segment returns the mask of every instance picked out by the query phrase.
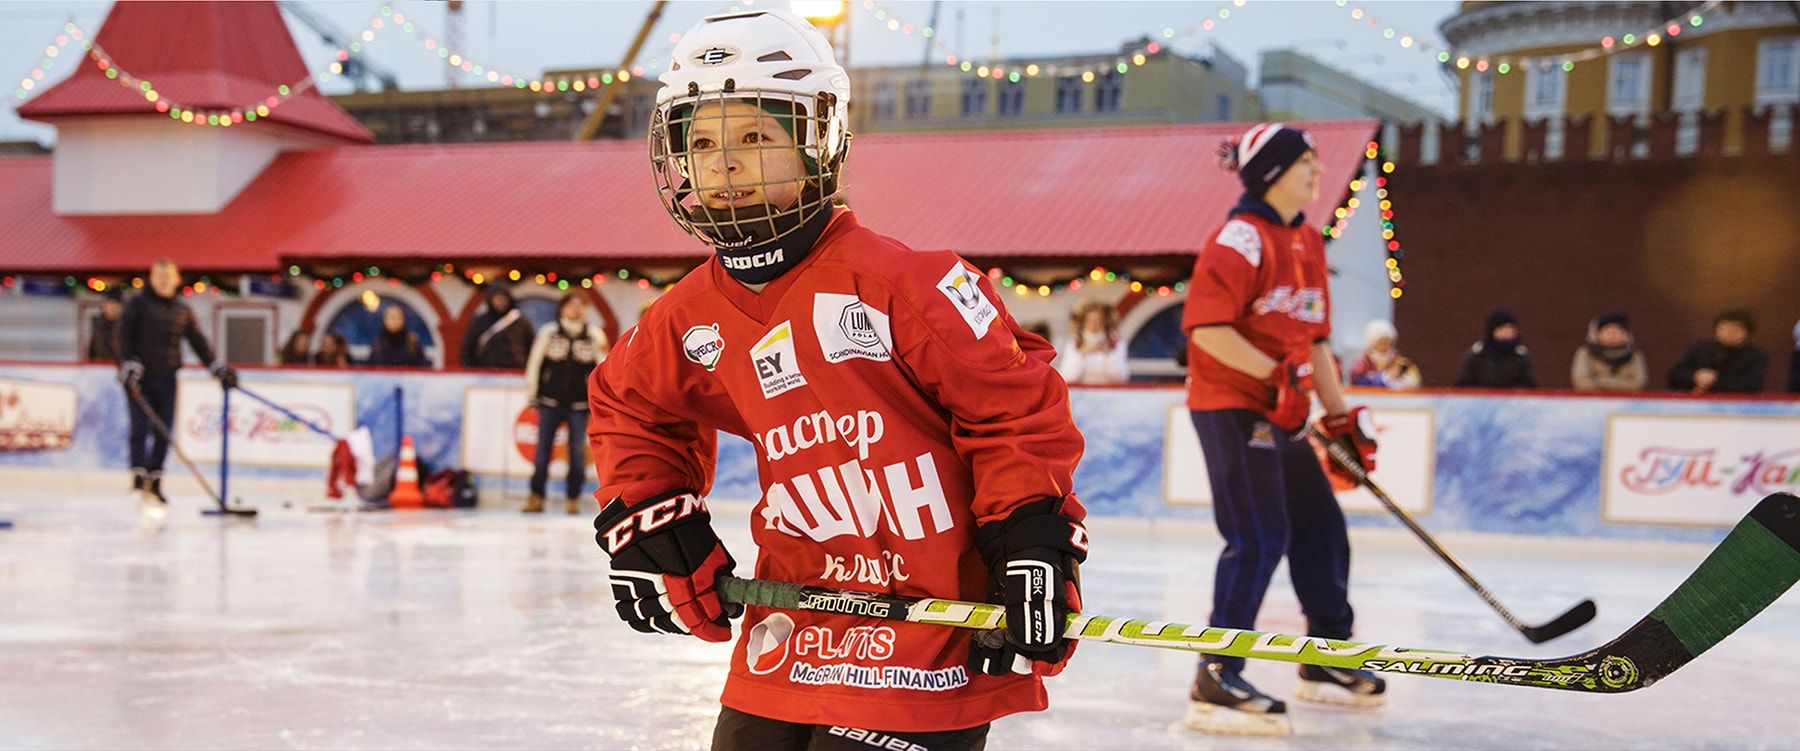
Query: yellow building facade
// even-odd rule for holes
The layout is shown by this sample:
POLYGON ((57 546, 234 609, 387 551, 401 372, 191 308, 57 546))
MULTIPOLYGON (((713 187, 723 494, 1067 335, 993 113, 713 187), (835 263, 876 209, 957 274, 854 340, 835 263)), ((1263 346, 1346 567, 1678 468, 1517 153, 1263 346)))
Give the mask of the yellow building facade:
MULTIPOLYGON (((1704 112, 1725 112, 1725 149, 1742 149, 1746 113, 1764 108, 1800 104, 1800 6, 1783 2, 1729 2, 1712 7, 1654 2, 1466 2, 1440 28, 1457 55, 1447 62, 1460 82, 1459 116, 1472 129, 1483 123, 1504 123, 1506 156, 1516 159, 1522 147, 1524 122, 1551 119, 1552 141, 1558 140, 1556 120, 1589 118, 1591 157, 1605 152, 1608 117, 1634 117, 1643 122, 1656 115, 1677 114, 1691 119, 1704 112), (1607 51, 1590 59, 1568 59, 1596 51, 1607 51)), ((1778 113, 1771 127, 1778 140, 1791 142, 1792 118, 1778 113)))

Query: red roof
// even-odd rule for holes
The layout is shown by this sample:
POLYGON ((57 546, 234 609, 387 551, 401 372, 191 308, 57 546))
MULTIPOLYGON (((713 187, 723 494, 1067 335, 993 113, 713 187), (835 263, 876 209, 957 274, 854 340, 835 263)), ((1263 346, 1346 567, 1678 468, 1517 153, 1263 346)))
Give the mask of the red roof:
MULTIPOLYGON (((153 84, 163 98, 200 111, 251 107, 277 94, 278 86, 305 82, 310 75, 274 2, 259 0, 255 2, 115 2, 94 41, 122 70, 153 84)), ((67 117, 134 115, 169 119, 142 95, 105 76, 92 60, 84 59, 73 75, 19 107, 20 117, 49 121, 67 117)), ((309 86, 272 109, 268 119, 351 143, 373 143, 373 135, 347 113, 309 86)))
MULTIPOLYGON (((632 141, 340 147, 282 154, 226 208, 216 215, 58 216, 51 211, 51 156, 0 160, 0 269, 12 272, 127 272, 166 255, 193 270, 273 270, 290 263, 337 259, 388 263, 396 261, 660 260, 702 258, 710 251, 675 227, 656 199, 644 144, 632 141)), ((1221 138, 1242 132, 1240 124, 1061 130, 997 131, 858 137, 846 172, 849 198, 865 225, 920 249, 949 248, 975 258, 1110 258, 1194 253, 1241 192, 1235 177, 1216 168, 1213 148, 1221 138)), ((1321 198, 1306 210, 1314 225, 1338 204, 1378 124, 1374 121, 1302 123, 1316 137, 1326 170, 1321 198)))

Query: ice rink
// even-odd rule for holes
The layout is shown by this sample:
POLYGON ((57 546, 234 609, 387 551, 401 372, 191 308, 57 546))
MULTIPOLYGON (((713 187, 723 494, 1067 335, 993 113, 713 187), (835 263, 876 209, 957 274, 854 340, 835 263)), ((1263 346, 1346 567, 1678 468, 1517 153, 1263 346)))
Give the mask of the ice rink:
MULTIPOLYGON (((689 639, 635 633, 612 616, 605 557, 592 543, 591 515, 526 517, 510 511, 327 515, 268 506, 255 521, 202 518, 193 492, 161 523, 145 522, 123 493, 51 492, 12 484, 0 492, 0 517, 16 522, 0 539, 0 748, 703 748, 708 740, 730 648, 689 639)), ((1193 655, 1132 647, 1088 644, 1051 688, 1051 711, 996 722, 989 748, 1372 748, 1800 748, 1800 596, 1791 592, 1748 626, 1662 683, 1637 693, 1605 697, 1392 675, 1389 706, 1373 713, 1294 706, 1295 736, 1285 739, 1208 738, 1180 728, 1193 655)), ((1567 637, 1535 648, 1505 626, 1442 565, 1403 532, 1356 529, 1352 592, 1361 640, 1525 657, 1579 653, 1612 637, 1643 616, 1696 566, 1710 546, 1453 535, 1443 540, 1525 620, 1541 622, 1590 595, 1600 604, 1597 620, 1567 637)), ((1083 573, 1090 612, 1203 622, 1218 539, 1208 525, 1100 519, 1093 524, 1094 554, 1083 573)), ((1258 625, 1267 630, 1300 631, 1303 623, 1281 572, 1258 625)), ((746 503, 719 503, 720 532, 740 560, 750 560, 746 503)), ((1274 694, 1292 696, 1293 667, 1254 660, 1248 676, 1274 694)))

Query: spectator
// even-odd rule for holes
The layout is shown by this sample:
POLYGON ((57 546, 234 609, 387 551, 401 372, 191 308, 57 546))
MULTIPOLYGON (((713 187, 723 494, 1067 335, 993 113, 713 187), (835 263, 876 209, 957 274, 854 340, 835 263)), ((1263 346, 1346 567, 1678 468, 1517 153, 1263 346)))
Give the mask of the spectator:
POLYGON ((1795 346, 1790 358, 1790 372, 1787 387, 1787 391, 1791 393, 1800 393, 1800 322, 1796 322, 1794 329, 1795 346))
POLYGON ((1072 334, 1058 349, 1059 354, 1055 362, 1058 370, 1068 384, 1091 385, 1118 384, 1128 382, 1130 375, 1125 346, 1118 334, 1118 321, 1115 306, 1101 300, 1089 298, 1076 304, 1071 316, 1072 334))
POLYGON ((1767 355, 1748 341, 1755 331, 1753 316, 1746 310, 1729 310, 1716 317, 1713 338, 1695 343, 1667 375, 1670 389, 1698 394, 1711 393, 1756 393, 1762 391, 1768 363, 1767 355))
POLYGON ((1575 352, 1571 368, 1571 380, 1574 388, 1580 390, 1625 392, 1643 390, 1648 382, 1648 372, 1644 355, 1637 349, 1630 333, 1627 316, 1621 313, 1607 313, 1596 318, 1589 324, 1586 344, 1575 352))
POLYGON ((1397 349, 1397 331, 1390 322, 1380 319, 1369 321, 1365 328, 1365 351, 1350 367, 1348 372, 1351 385, 1403 390, 1419 388, 1422 380, 1421 372, 1411 360, 1403 356, 1397 349))
POLYGON ((330 368, 350 368, 350 362, 347 339, 341 334, 334 332, 328 332, 321 339, 319 349, 314 355, 313 360, 314 365, 330 368))
POLYGON ((311 349, 311 331, 304 329, 298 329, 292 333, 280 352, 279 357, 279 364, 285 366, 304 366, 312 364, 311 349))
POLYGON ((96 320, 90 333, 87 350, 87 360, 91 362, 117 362, 119 358, 118 323, 123 307, 118 291, 115 289, 108 292, 102 303, 100 319, 96 320))
POLYGON ((587 384, 591 372, 604 357, 607 347, 605 335, 587 324, 586 303, 579 292, 569 292, 558 303, 558 320, 542 327, 536 336, 526 364, 526 380, 530 402, 537 406, 538 432, 530 495, 522 512, 539 514, 544 510, 550 462, 557 428, 567 423, 568 464, 566 480, 566 512, 571 515, 579 513, 581 492, 586 478, 586 458, 588 405, 587 384))
POLYGON ((1488 316, 1484 339, 1473 345, 1465 356, 1454 382, 1455 386, 1485 388, 1535 388, 1536 384, 1527 348, 1522 344, 1517 319, 1508 309, 1496 309, 1488 316))
POLYGON ((505 289, 493 288, 486 293, 487 309, 475 317, 464 334, 460 352, 460 362, 464 367, 520 370, 525 366, 533 339, 531 325, 514 303, 511 293, 505 289))
POLYGON ((382 312, 382 330, 373 340, 367 364, 384 367, 429 367, 431 363, 425 354, 418 336, 406 329, 407 319, 405 310, 397 305, 389 305, 382 312))

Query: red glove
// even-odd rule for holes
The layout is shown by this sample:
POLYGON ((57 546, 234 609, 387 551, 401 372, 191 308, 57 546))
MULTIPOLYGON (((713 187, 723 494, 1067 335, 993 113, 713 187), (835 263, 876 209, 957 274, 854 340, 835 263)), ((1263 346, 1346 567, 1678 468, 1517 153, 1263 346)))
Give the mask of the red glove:
POLYGON ((595 519, 596 541, 612 558, 610 577, 618 615, 635 629, 647 633, 691 634, 709 642, 726 642, 731 638, 729 618, 743 614, 741 605, 722 603, 717 590, 717 578, 730 573, 735 563, 710 526, 710 516, 702 500, 690 490, 679 490, 629 506, 618 498, 608 504, 595 519))
POLYGON ((1277 364, 1276 368, 1264 382, 1268 389, 1270 409, 1264 415, 1277 427, 1290 433, 1298 430, 1303 426, 1311 412, 1311 394, 1313 387, 1313 368, 1310 350, 1302 350, 1292 354, 1277 364))
POLYGON ((1375 458, 1378 446, 1372 416, 1366 407, 1359 406, 1351 409, 1347 414, 1328 415, 1318 422, 1319 429, 1328 441, 1340 444, 1359 465, 1360 472, 1347 471, 1335 461, 1328 462, 1328 468, 1336 475, 1354 484, 1360 484, 1367 474, 1374 471, 1376 467, 1375 458))

